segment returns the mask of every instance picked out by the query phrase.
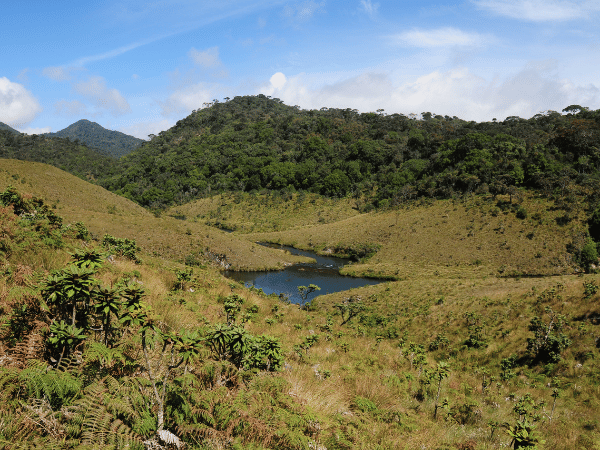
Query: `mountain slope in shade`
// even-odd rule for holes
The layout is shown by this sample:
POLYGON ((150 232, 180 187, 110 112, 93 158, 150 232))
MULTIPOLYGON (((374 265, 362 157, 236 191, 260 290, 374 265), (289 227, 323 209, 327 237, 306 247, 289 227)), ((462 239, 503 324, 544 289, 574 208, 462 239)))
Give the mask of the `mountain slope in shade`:
POLYGON ((94 122, 83 119, 76 122, 62 130, 54 133, 47 133, 46 136, 67 138, 71 140, 78 140, 91 148, 97 149, 108 155, 118 158, 127 154, 141 145, 145 141, 141 139, 116 131, 109 130, 94 122))
POLYGON ((8 125, 4 123, 0 122, 0 130, 4 130, 12 132, 16 134, 21 134, 20 132, 14 129, 8 125))

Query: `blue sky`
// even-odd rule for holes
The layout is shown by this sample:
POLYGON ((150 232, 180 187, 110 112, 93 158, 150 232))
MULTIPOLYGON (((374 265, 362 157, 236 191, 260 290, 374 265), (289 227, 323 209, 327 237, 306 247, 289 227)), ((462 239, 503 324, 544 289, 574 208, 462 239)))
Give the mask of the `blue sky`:
POLYGON ((600 0, 468 0, 460 2, 433 1, 315 0, 203 0, 47 1, 4 2, 0 19, 0 121, 29 133, 57 131, 82 118, 143 138, 169 128, 180 119, 214 99, 262 93, 308 109, 326 107, 352 108, 363 112, 384 109, 386 113, 419 114, 426 111, 480 121, 516 115, 527 118, 542 111, 561 110, 572 103, 600 109, 600 0))

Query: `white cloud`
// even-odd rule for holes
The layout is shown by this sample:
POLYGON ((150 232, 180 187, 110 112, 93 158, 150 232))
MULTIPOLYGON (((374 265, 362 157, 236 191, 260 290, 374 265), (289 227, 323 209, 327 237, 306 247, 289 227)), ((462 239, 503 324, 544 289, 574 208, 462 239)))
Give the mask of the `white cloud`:
POLYGON ((487 45, 495 40, 490 36, 477 33, 468 33, 452 27, 438 28, 440 29, 430 30, 415 29, 401 33, 392 37, 393 41, 399 44, 412 47, 426 48, 443 47, 471 47, 487 45))
POLYGON ((529 64, 517 73, 491 81, 472 73, 467 68, 444 71, 435 71, 404 83, 396 83, 389 75, 380 73, 365 73, 331 84, 319 87, 310 87, 309 77, 303 74, 288 77, 271 80, 260 89, 261 93, 282 99, 286 104, 297 105, 309 109, 319 109, 323 107, 348 108, 357 109, 362 112, 373 111, 382 108, 388 113, 417 114, 427 111, 442 115, 457 116, 466 120, 490 120, 495 117, 501 119, 513 115, 527 118, 545 110, 561 110, 572 103, 600 108, 600 90, 594 85, 581 86, 570 80, 557 78, 547 62, 541 64, 529 64))
POLYGON ((167 116, 185 114, 189 114, 194 110, 202 108, 203 104, 211 101, 215 97, 213 97, 209 88, 205 83, 198 83, 196 84, 187 86, 177 90, 170 95, 165 102, 159 102, 162 109, 162 115, 167 116))
POLYGON ((21 126, 30 122, 42 111, 42 108, 37 100, 30 91, 28 91, 22 84, 11 82, 7 77, 0 77, 0 121, 16 127, 21 126))
POLYGON ((137 74, 132 74, 132 78, 133 80, 137 80, 141 77, 137 74))
POLYGON ((29 135, 50 133, 51 131, 51 127, 47 126, 48 127, 41 127, 35 128, 31 127, 21 128, 18 130, 29 135))
POLYGON ((306 21, 313 17, 314 14, 318 12, 324 12, 325 1, 317 2, 313 0, 309 0, 297 4, 292 6, 287 4, 284 10, 284 15, 289 18, 302 22, 306 21))
POLYGON ((125 98, 115 89, 108 88, 103 77, 97 76, 92 76, 86 81, 79 82, 73 84, 74 91, 83 96, 95 102, 97 108, 109 110, 108 111, 115 116, 131 112, 131 109, 125 98))
POLYGON ((287 80, 285 75, 281 72, 277 72, 270 78, 270 82, 274 89, 282 89, 285 84, 287 80))
POLYGON ((600 3, 596 0, 572 1, 574 0, 472 0, 475 5, 482 9, 488 10, 496 14, 516 19, 536 22, 555 21, 564 21, 589 18, 591 14, 600 11, 600 3))
POLYGON ((370 17, 374 17, 376 15, 379 8, 379 3, 374 3, 373 4, 371 0, 361 0, 360 3, 360 9, 367 13, 370 17))
POLYGON ((133 123, 125 126, 121 126, 118 130, 126 134, 142 139, 148 139, 149 134, 157 134, 170 128, 176 124, 168 119, 160 119, 158 120, 153 120, 133 123))
POLYGON ((80 116, 86 114, 87 108, 85 104, 77 100, 70 101, 64 100, 59 100, 54 104, 55 114, 68 117, 75 116, 80 116))

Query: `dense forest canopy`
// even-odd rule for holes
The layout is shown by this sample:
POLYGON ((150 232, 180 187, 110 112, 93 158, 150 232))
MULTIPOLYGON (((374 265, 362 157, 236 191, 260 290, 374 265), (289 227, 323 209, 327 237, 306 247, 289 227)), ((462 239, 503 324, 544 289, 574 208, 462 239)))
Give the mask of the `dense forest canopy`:
POLYGON ((102 185, 148 207, 161 207, 207 195, 216 191, 272 189, 307 190, 328 196, 367 195, 379 206, 422 196, 446 198, 470 192, 485 192, 499 193, 520 187, 540 189, 550 192, 570 183, 581 187, 596 183, 600 159, 600 112, 575 105, 565 108, 564 113, 548 111, 527 119, 509 117, 504 120, 479 123, 423 112, 420 118, 398 114, 363 113, 350 109, 303 110, 285 105, 280 100, 258 95, 215 101, 206 108, 196 111, 121 160, 123 170, 116 177, 103 179, 102 185))
POLYGON ((449 198, 470 193, 517 194, 520 188, 535 189, 549 196, 557 194, 565 205, 573 195, 584 196, 592 213, 595 209, 600 161, 600 112, 576 105, 567 106, 562 113, 548 110, 529 119, 508 116, 505 120, 479 123, 426 112, 417 115, 387 114, 382 110, 363 114, 353 109, 323 108, 319 110, 305 110, 262 95, 215 100, 181 120, 171 129, 161 132, 119 160, 118 165, 70 141, 3 133, 0 142, 2 156, 50 163, 77 175, 93 179, 105 187, 146 207, 157 209, 224 191, 285 190, 304 190, 332 197, 353 196, 366 199, 366 207, 387 207, 417 198, 449 198))
POLYGON ((8 131, 0 130, 0 158, 7 158, 39 162, 50 164, 77 176, 90 181, 115 173, 117 169, 117 160, 92 150, 78 142, 74 142, 65 138, 51 138, 44 135, 37 135, 15 134, 8 131))

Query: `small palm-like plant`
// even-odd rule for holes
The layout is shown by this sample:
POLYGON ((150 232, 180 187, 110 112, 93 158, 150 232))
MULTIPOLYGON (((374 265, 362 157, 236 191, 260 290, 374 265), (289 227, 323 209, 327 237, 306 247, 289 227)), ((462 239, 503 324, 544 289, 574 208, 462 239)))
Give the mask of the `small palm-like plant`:
POLYGON ((75 265, 81 268, 85 268, 96 269, 102 266, 103 260, 103 254, 95 249, 83 249, 71 254, 74 260, 75 265))
POLYGON ((55 322, 50 325, 50 336, 48 339, 48 344, 58 350, 60 350, 60 355, 57 366, 60 366, 61 361, 64 356, 68 356, 87 336, 83 332, 83 328, 78 328, 73 325, 70 325, 63 321, 55 322))
POLYGON ((121 306, 118 289, 105 288, 99 287, 94 292, 94 296, 96 313, 101 316, 102 326, 104 333, 104 344, 108 346, 110 337, 112 332, 111 323, 111 315, 118 317, 121 306))
POLYGON ((77 325, 77 313, 80 312, 79 317, 79 325, 87 328, 88 313, 91 306, 92 289, 96 281, 93 277, 94 270, 89 268, 71 265, 56 274, 52 275, 48 278, 42 291, 42 295, 57 320, 69 320, 72 326, 77 325))
POLYGON ((524 418, 523 420, 519 421, 513 426, 506 424, 505 425, 507 432, 513 439, 514 447, 515 449, 528 448, 534 450, 538 444, 544 445, 545 441, 539 438, 535 431, 535 427, 532 422, 530 422, 528 418, 524 418))

